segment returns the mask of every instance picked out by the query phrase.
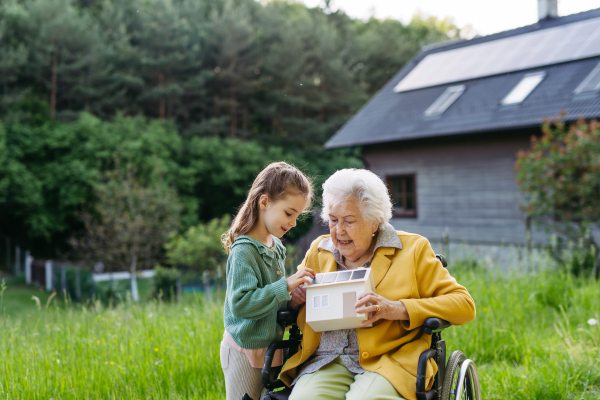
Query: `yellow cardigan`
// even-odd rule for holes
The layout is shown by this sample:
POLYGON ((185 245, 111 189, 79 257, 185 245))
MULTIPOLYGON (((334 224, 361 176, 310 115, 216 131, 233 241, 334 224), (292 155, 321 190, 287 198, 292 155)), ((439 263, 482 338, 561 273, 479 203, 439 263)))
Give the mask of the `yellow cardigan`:
MULTIPOLYGON (((409 314, 410 321, 382 320, 375 322, 372 328, 358 328, 357 333, 360 352, 360 364, 365 370, 378 373, 386 378, 402 396, 409 400, 416 400, 416 379, 418 359, 421 353, 431 347, 431 336, 424 334, 422 327, 425 320, 430 317, 438 317, 449 321, 454 325, 464 324, 474 319, 476 314, 474 301, 465 288, 457 283, 437 259, 427 239, 419 235, 403 232, 398 232, 403 248, 380 247, 375 253, 371 265, 377 294, 394 301, 402 300, 409 314)), ((319 346, 321 334, 313 331, 305 321, 306 311, 304 306, 300 311, 297 322, 303 336, 299 351, 286 362, 279 377, 288 387, 299 372, 300 366, 312 356, 319 346)), ((319 242, 330 235, 324 235, 314 241, 298 269, 311 268, 315 273, 332 272, 338 269, 332 253, 318 248, 319 242)), ((427 370, 428 390, 432 387, 437 367, 434 361, 430 360, 427 370)))

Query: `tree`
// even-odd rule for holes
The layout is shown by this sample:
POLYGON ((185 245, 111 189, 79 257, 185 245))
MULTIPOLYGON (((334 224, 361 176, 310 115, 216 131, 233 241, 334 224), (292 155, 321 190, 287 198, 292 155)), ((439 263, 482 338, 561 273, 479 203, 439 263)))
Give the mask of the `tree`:
POLYGON ((25 64, 27 60, 27 47, 15 37, 14 31, 19 19, 19 9, 12 1, 0 2, 0 48, 2 48, 2 56, 0 59, 0 82, 2 95, 0 98, 0 110, 6 110, 17 101, 21 100, 27 89, 17 85, 18 72, 25 64))
POLYGON ((141 116, 128 118, 118 114, 112 121, 102 121, 88 113, 82 113, 76 121, 67 124, 50 120, 47 103, 28 99, 13 109, 14 116, 20 116, 15 121, 4 123, 5 139, 4 161, 0 161, 0 178, 4 189, 5 202, 0 201, 0 226, 3 232, 17 242, 36 250, 37 256, 52 257, 67 251, 66 241, 73 232, 82 228, 82 223, 78 217, 80 212, 92 212, 94 205, 94 184, 107 172, 115 169, 115 158, 132 166, 136 172, 136 178, 144 185, 151 183, 158 173, 167 185, 175 187, 183 207, 181 214, 183 226, 188 227, 197 223, 198 202, 193 193, 195 179, 190 170, 182 165, 182 140, 171 122, 158 120, 150 121, 141 116))
POLYGON ((24 3, 24 11, 28 17, 24 19, 24 32, 27 38, 26 43, 29 53, 28 61, 26 65, 28 74, 33 83, 40 86, 47 94, 49 90, 50 117, 55 119, 58 109, 63 108, 66 112, 83 109, 89 101, 88 95, 92 92, 91 83, 89 79, 90 70, 94 63, 97 45, 101 41, 95 20, 87 13, 80 13, 71 0, 31 0, 24 3))
POLYGON ((206 270, 215 270, 227 259, 221 241, 221 235, 229 229, 230 218, 228 214, 220 218, 216 218, 206 223, 191 227, 183 235, 171 235, 169 242, 165 244, 166 256, 168 263, 174 266, 180 265, 192 268, 195 272, 200 273, 206 270))
POLYGON ((112 271, 129 269, 131 276, 132 300, 139 301, 136 274, 139 265, 151 268, 157 262, 168 234, 174 231, 179 223, 180 206, 175 189, 167 185, 158 176, 145 186, 141 184, 131 164, 122 169, 116 159, 117 169, 106 173, 102 182, 95 187, 96 202, 95 213, 83 212, 80 216, 85 228, 81 236, 72 238, 71 243, 78 256, 91 264, 101 261, 112 271))
POLYGON ((7 153, 6 146, 6 136, 3 124, 0 121, 0 205, 6 201, 6 193, 8 185, 7 173, 6 168, 7 153))
MULTIPOLYGON (((600 228, 600 124, 596 121, 586 121, 581 119, 568 128, 559 120, 547 121, 543 124, 541 137, 531 137, 531 150, 519 152, 516 167, 518 184, 525 197, 524 212, 538 223, 543 225, 568 239, 581 239, 587 230, 600 228)), ((592 234, 591 238, 596 248, 597 257, 594 266, 594 273, 597 277, 600 260, 600 242, 592 234)))

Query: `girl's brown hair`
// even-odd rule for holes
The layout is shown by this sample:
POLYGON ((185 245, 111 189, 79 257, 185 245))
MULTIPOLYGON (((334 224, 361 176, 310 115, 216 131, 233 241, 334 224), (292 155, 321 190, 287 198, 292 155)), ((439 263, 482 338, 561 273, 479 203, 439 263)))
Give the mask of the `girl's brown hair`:
POLYGON ((246 199, 240 208, 233 220, 230 229, 222 235, 221 239, 227 255, 229 250, 235 239, 240 235, 248 233, 253 227, 258 220, 259 210, 259 200, 262 195, 267 195, 271 201, 277 201, 290 194, 293 195, 299 194, 303 195, 309 206, 312 201, 313 195, 312 182, 299 170, 293 166, 284 162, 275 162, 270 164, 260 172, 254 181, 246 199))

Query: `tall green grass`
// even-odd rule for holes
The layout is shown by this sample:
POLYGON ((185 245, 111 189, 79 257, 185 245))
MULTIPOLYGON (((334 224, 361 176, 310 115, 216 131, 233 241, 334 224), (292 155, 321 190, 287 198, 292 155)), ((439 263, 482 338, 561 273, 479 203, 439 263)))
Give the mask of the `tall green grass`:
MULTIPOLYGON (((218 351, 223 330, 221 293, 208 302, 203 295, 187 295, 179 304, 165 304, 156 301, 140 304, 125 303, 115 307, 105 307, 97 303, 84 306, 66 305, 55 300, 47 309, 43 300, 39 310, 32 301, 28 312, 21 309, 19 314, 6 313, 0 322, 0 398, 17 399, 198 399, 224 398, 224 387, 218 351)), ((493 274, 482 268, 459 268, 450 271, 473 294, 477 307, 477 317, 474 322, 446 330, 443 335, 449 351, 460 349, 478 364, 485 399, 600 399, 600 325, 589 325, 587 321, 593 318, 600 320, 600 283, 561 272, 544 271, 533 274, 511 272, 493 274)))
POLYGON ((114 308, 104 308, 99 303, 82 307, 44 307, 21 317, 5 318, 0 325, 0 398, 16 399, 224 399, 224 387, 219 358, 218 346, 223 333, 222 308, 218 302, 206 302, 197 296, 176 305, 153 302, 141 305, 124 304, 114 308))
POLYGON ((469 291, 476 302, 477 316, 474 322, 445 331, 443 336, 450 351, 459 349, 478 364, 486 399, 600 399, 600 325, 587 324, 590 319, 600 320, 600 282, 574 277, 568 273, 549 270, 530 274, 514 272, 490 274, 488 270, 480 268, 467 271, 456 270, 452 273, 469 291))

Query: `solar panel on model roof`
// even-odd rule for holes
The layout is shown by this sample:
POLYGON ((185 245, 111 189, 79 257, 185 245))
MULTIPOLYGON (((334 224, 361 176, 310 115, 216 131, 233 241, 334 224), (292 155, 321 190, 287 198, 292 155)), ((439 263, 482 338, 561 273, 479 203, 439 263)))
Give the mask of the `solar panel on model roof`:
POLYGON ((429 54, 398 83, 394 89, 395 93, 500 74, 581 59, 600 55, 600 18, 591 19, 491 41, 429 54))

